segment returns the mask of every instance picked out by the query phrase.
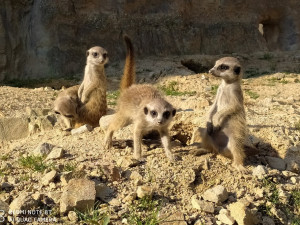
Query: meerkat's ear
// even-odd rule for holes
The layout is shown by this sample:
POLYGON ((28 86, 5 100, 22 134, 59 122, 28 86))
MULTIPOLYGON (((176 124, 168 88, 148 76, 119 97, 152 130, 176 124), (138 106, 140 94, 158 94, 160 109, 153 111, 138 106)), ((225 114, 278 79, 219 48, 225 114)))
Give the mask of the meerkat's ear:
POLYGON ((146 107, 144 107, 144 112, 146 116, 148 113, 148 108, 146 107))
POLYGON ((235 66, 234 69, 235 74, 238 75, 240 74, 241 67, 237 66, 235 66))
POLYGON ((173 109, 172 114, 173 118, 174 117, 176 113, 176 109, 173 109))
POLYGON ((89 51, 87 49, 86 54, 86 56, 89 56, 89 51))

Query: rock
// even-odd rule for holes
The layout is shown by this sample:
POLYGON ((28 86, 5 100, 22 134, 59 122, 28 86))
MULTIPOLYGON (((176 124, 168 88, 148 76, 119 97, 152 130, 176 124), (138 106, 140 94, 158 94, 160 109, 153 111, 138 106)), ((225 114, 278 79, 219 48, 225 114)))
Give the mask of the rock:
POLYGON ((238 225, 252 225, 257 224, 257 220, 255 215, 248 209, 244 203, 239 201, 231 204, 229 206, 230 213, 232 218, 234 218, 238 225))
POLYGON ((225 209, 221 209, 218 216, 217 215, 217 219, 223 223, 223 224, 232 225, 233 225, 235 221, 230 215, 230 214, 229 210, 225 209))
POLYGON ((39 145, 33 152, 33 153, 35 156, 48 155, 54 147, 52 144, 47 143, 43 143, 39 145))
POLYGON ((3 210, 4 212, 8 212, 9 208, 9 205, 5 202, 1 200, 0 201, 0 210, 3 210))
POLYGON ((211 202, 220 203, 228 199, 228 193, 226 189, 221 185, 218 185, 214 187, 205 191, 203 194, 203 196, 204 200, 211 201, 211 202))
POLYGON ((123 168, 127 168, 136 166, 140 163, 139 161, 135 159, 130 156, 123 156, 125 157, 121 157, 117 162, 117 165, 123 168))
POLYGON ((21 192, 19 196, 12 201, 9 207, 11 211, 12 210, 28 210, 34 208, 36 208, 38 206, 38 202, 32 198, 31 194, 25 192, 21 192))
POLYGON ((89 132, 93 130, 93 127, 87 124, 84 125, 78 128, 74 129, 71 130, 71 134, 74 135, 80 134, 82 133, 89 132))
POLYGON ((121 179, 121 172, 120 168, 117 167, 113 165, 103 165, 102 168, 104 172, 107 176, 107 177, 111 178, 112 181, 117 181, 121 179))
POLYGON ((113 189, 107 186, 103 183, 98 183, 98 185, 97 183, 95 187, 96 189, 96 197, 101 199, 101 200, 105 202, 109 202, 112 198, 114 191, 113 189))
POLYGON ((299 174, 300 172, 300 164, 293 160, 289 160, 287 164, 287 168, 286 168, 287 170, 292 172, 297 173, 299 174))
POLYGON ((78 217, 75 211, 69 211, 68 216, 69 220, 74 223, 78 221, 78 217))
POLYGON ((56 118, 53 114, 52 116, 48 115, 47 116, 43 116, 38 118, 37 121, 37 123, 41 131, 49 130, 52 129, 56 121, 56 118))
POLYGON ((71 179, 67 185, 64 189, 61 197, 60 206, 60 211, 61 213, 65 213, 71 210, 75 209, 81 212, 87 211, 86 210, 94 207, 95 199, 96 195, 95 182, 87 179, 71 179))
POLYGON ((135 192, 132 192, 126 196, 122 201, 122 202, 127 203, 131 204, 129 203, 131 203, 136 199, 137 195, 135 192))
POLYGON ((195 130, 194 128, 193 134, 191 140, 191 144, 197 143, 201 143, 202 142, 201 131, 202 128, 196 128, 195 130))
POLYGON ((108 127, 110 123, 110 122, 112 119, 114 115, 104 115, 106 116, 102 116, 99 121, 100 127, 101 129, 105 131, 108 127))
POLYGON ((41 180, 42 184, 45 186, 46 186, 51 182, 54 180, 57 175, 57 172, 54 170, 51 171, 44 175, 42 179, 41 180))
POLYGON ((191 205, 192 203, 193 208, 204 211, 205 212, 210 213, 214 213, 215 208, 213 203, 212 202, 208 202, 203 200, 198 200, 197 197, 193 196, 191 200, 191 205))
POLYGON ((300 178, 298 177, 291 177, 290 179, 293 184, 300 184, 300 178))
POLYGON ((63 148, 59 147, 54 147, 50 153, 48 155, 46 159, 46 160, 55 159, 59 159, 63 157, 64 153, 64 152, 63 148))
POLYGON ((254 168, 252 173, 253 175, 254 176, 259 178, 260 179, 264 178, 267 174, 268 172, 267 168, 265 166, 259 165, 258 166, 254 168))
POLYGON ((28 128, 29 122, 27 118, 11 118, 3 117, 5 118, 0 118, 0 140, 4 140, 8 141, 11 140, 15 140, 27 137, 29 134, 29 130, 28 128))
POLYGON ((275 223, 272 218, 265 216, 263 217, 262 218, 262 224, 265 225, 275 225, 275 223))
POLYGON ((142 198, 146 196, 148 196, 152 197, 153 191, 153 189, 149 186, 143 185, 145 186, 138 186, 137 191, 137 196, 138 198, 142 198))
POLYGON ((270 166, 271 167, 275 169, 277 169, 281 171, 285 170, 286 168, 286 163, 283 159, 275 157, 266 156, 266 159, 268 163, 270 166))
POLYGON ((161 216, 163 220, 164 221, 158 224, 161 225, 187 225, 187 222, 185 222, 184 216, 182 212, 178 211, 174 213, 169 216, 168 215, 165 219, 165 215, 163 215, 161 216))
POLYGON ((141 185, 142 183, 143 178, 138 172, 134 171, 133 171, 130 176, 130 179, 133 180, 135 185, 141 185))
POLYGON ((49 199, 50 197, 57 205, 59 203, 61 198, 62 192, 60 191, 56 191, 52 192, 49 192, 48 195, 49 199))
POLYGON ((73 174, 74 173, 70 171, 68 172, 63 172, 60 177, 60 179, 62 183, 62 185, 67 185, 70 180, 72 179, 73 174))
POLYGON ((276 216, 280 221, 282 224, 288 224, 288 219, 285 213, 280 209, 274 208, 276 207, 271 207, 271 210, 270 210, 272 214, 276 216))

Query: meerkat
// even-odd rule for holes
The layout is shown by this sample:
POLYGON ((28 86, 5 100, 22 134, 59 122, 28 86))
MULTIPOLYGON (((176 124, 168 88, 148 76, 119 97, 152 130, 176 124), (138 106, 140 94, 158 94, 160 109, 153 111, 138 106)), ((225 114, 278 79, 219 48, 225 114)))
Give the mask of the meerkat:
POLYGON ((67 129, 72 129, 70 128, 74 127, 75 123, 78 119, 78 115, 77 111, 79 104, 79 99, 77 93, 78 93, 79 85, 77 85, 69 88, 60 93, 56 99, 54 103, 54 112, 61 115, 62 119, 65 124, 67 129))
POLYGON ((217 94, 213 104, 208 114, 207 128, 205 130, 203 137, 203 147, 214 153, 218 153, 233 159, 233 166, 240 171, 245 171, 244 162, 245 157, 244 148, 246 133, 246 119, 245 115, 243 95, 241 87, 242 69, 240 62, 235 57, 225 57, 216 61, 215 66, 209 70, 209 73, 216 77, 221 78, 222 81, 217 91, 217 94))
POLYGON ((54 103, 54 110, 57 114, 61 114, 64 121, 68 129, 80 126, 84 124, 88 124, 94 127, 98 126, 100 117, 106 114, 107 106, 106 96, 107 84, 104 66, 108 61, 107 51, 103 48, 98 46, 96 46, 89 49, 86 53, 87 59, 85 69, 84 77, 83 81, 80 86, 75 86, 67 89, 60 94, 54 103))
POLYGON ((171 160, 175 159, 170 147, 169 125, 177 110, 168 102, 164 99, 160 92, 151 85, 147 84, 134 84, 135 76, 134 50, 130 39, 126 36, 125 41, 127 45, 127 54, 124 72, 121 83, 121 94, 118 100, 117 111, 107 129, 105 137, 105 149, 112 147, 112 138, 114 131, 115 131, 130 124, 134 124, 133 139, 134 137, 134 158, 138 159, 142 159, 142 153, 141 144, 143 135, 153 130, 157 130, 161 137, 162 144, 164 148, 166 156, 171 160))
POLYGON ((99 120, 102 116, 106 114, 107 108, 106 92, 107 90, 107 83, 104 66, 108 61, 108 54, 106 50, 101 47, 97 46, 89 49, 86 53, 87 59, 85 69, 84 78, 78 90, 78 96, 81 104, 78 109, 79 119, 80 120, 76 121, 77 125, 78 126, 86 123, 94 127, 99 125, 99 120))

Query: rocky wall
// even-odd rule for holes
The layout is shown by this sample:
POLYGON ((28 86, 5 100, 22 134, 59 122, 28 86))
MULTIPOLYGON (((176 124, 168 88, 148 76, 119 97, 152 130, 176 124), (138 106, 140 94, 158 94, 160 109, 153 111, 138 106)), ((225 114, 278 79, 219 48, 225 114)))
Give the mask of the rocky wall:
POLYGON ((209 54, 252 53, 258 51, 285 51, 300 50, 300 2, 296 0, 238 0, 234 1, 226 0, 114 0, 108 1, 100 0, 0 0, 0 80, 69 76, 76 74, 82 74, 85 63, 85 51, 95 45, 100 45, 108 50, 111 62, 125 58, 125 48, 121 37, 125 32, 132 37, 138 57, 194 54, 209 54))

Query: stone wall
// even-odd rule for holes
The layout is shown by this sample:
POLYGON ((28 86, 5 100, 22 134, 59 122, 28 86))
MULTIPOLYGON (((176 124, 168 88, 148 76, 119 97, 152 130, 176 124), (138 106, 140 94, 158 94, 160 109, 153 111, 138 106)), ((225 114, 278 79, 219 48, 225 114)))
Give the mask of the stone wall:
POLYGON ((294 0, 188 0, 78 0, 0 0, 0 81, 6 79, 18 79, 60 76, 68 76, 76 74, 82 74, 85 63, 85 51, 95 45, 100 45, 108 50, 111 62, 125 58, 125 50, 121 36, 126 33, 132 37, 138 57, 154 55, 162 56, 171 55, 198 54, 213 54, 250 53, 258 51, 283 51, 300 50, 300 0, 294 0))

